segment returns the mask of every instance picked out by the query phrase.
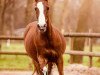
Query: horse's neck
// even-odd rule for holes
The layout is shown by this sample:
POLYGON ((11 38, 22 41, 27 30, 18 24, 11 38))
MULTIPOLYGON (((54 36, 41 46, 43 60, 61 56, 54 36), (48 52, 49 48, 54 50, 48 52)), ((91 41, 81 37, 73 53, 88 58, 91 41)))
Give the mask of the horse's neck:
POLYGON ((51 37, 52 35, 53 30, 52 32, 53 29, 50 18, 47 20, 47 33, 48 37, 51 37))

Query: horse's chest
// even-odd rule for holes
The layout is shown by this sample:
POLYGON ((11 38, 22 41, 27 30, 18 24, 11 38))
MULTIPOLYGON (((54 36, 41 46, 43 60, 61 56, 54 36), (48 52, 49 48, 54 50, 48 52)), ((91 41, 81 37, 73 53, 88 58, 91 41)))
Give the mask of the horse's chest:
POLYGON ((38 40, 37 38, 36 44, 38 49, 47 47, 48 45, 49 44, 47 39, 39 38, 38 40))

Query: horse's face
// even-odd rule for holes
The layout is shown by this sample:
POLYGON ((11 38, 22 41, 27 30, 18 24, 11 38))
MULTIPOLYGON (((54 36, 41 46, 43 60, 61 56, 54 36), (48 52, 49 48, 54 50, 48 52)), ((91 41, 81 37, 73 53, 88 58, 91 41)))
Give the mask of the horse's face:
POLYGON ((35 9, 38 22, 38 24, 37 24, 39 29, 41 32, 45 32, 47 28, 47 23, 48 15, 48 11, 49 7, 48 6, 48 2, 44 0, 40 0, 36 2, 36 5, 35 9))

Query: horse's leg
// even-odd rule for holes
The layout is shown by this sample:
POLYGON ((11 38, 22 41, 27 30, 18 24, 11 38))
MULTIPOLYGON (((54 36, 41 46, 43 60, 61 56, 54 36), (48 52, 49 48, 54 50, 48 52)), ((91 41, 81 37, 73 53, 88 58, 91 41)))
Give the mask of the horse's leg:
POLYGON ((37 75, 36 67, 34 63, 33 66, 34 64, 34 70, 32 75, 37 75))
POLYGON ((34 66, 34 70, 33 75, 36 73, 38 75, 43 75, 42 71, 38 62, 34 61, 33 62, 34 66))
POLYGON ((54 63, 50 62, 48 64, 48 75, 51 75, 52 68, 53 64, 54 63))
POLYGON ((36 75, 37 74, 35 65, 33 64, 34 65, 34 69, 32 75, 36 75))
POLYGON ((59 75, 64 75, 63 70, 63 57, 61 55, 56 64, 58 69, 59 75))

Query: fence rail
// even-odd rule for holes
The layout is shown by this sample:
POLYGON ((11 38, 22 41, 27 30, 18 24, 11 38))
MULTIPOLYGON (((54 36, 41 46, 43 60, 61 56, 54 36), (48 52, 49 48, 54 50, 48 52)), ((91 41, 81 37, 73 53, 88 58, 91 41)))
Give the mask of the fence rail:
POLYGON ((0 52, 0 55, 27 55, 27 53, 23 52, 0 52))
POLYGON ((6 40, 10 39, 11 40, 23 40, 23 37, 19 37, 11 36, 0 36, 0 40, 6 40))
MULTIPOLYGON (((77 51, 66 51, 65 54, 77 55, 84 56, 89 56, 96 57, 100 57, 100 53, 95 53, 97 52, 93 53, 95 52, 89 52, 77 51)), ((0 55, 27 55, 27 53, 23 52, 0 52, 0 55)))
POLYGON ((68 37, 87 37, 90 38, 88 37, 93 38, 100 38, 100 33, 67 33, 63 36, 68 37))
POLYGON ((77 51, 66 51, 65 54, 78 55, 83 56, 87 56, 96 57, 100 57, 100 53, 93 52, 89 52, 77 51))
MULTIPOLYGON (((87 37, 90 38, 88 37, 93 38, 100 38, 100 33, 67 33, 63 36, 66 37, 87 37)), ((6 39, 15 40, 23 40, 23 37, 19 37, 11 36, 0 36, 0 40, 8 40, 6 39)))

